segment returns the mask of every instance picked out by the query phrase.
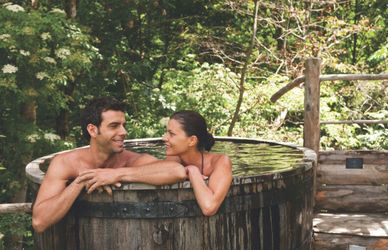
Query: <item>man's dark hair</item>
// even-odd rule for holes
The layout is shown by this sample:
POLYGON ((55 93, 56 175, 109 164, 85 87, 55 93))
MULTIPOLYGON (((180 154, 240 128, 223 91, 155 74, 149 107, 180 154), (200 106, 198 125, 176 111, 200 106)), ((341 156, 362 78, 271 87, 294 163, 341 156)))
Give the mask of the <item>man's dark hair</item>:
POLYGON ((87 124, 92 124, 98 127, 101 125, 102 119, 101 114, 106 111, 110 110, 126 112, 125 105, 121 102, 112 97, 100 97, 93 99, 89 102, 81 113, 81 125, 83 136, 89 143, 90 139, 90 135, 87 129, 87 124))

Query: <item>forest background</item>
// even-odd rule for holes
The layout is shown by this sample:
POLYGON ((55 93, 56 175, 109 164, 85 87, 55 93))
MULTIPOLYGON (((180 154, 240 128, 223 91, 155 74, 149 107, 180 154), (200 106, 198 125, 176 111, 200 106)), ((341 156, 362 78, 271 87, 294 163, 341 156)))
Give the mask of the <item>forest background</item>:
MULTIPOLYGON (((27 183, 24 171, 26 164, 33 159, 55 152, 83 145, 79 123, 79 112, 90 99, 97 96, 113 96, 125 102, 128 109, 127 124, 128 138, 160 137, 164 132, 166 118, 178 109, 195 109, 205 116, 214 135, 250 137, 302 144, 303 118, 303 86, 292 90, 274 104, 269 99, 276 91, 303 73, 305 59, 312 56, 322 58, 321 74, 378 73, 387 72, 388 55, 387 24, 388 8, 385 0, 335 0, 319 1, 271 0, 253 1, 156 0, 146 1, 62 0, 0 1, 0 203, 20 202, 25 199, 27 183)), ((321 120, 388 119, 388 82, 375 82, 342 81, 321 83, 321 120)), ((387 124, 321 125, 321 148, 325 150, 338 149, 388 149, 387 124)), ((13 247, 19 240, 25 248, 32 247, 30 219, 28 215, 1 215, 0 220, 0 247, 3 234, 3 244, 13 247)))

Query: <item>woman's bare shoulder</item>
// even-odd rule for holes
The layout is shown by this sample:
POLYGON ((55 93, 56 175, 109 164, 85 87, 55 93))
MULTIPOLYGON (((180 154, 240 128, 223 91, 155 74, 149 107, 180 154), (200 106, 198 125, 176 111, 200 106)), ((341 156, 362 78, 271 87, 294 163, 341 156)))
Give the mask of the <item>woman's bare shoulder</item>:
POLYGON ((205 164, 208 166, 204 168, 204 173, 207 177, 208 176, 212 175, 217 169, 217 173, 219 171, 225 172, 223 171, 230 172, 231 172, 231 169, 232 165, 230 160, 228 156, 224 154, 214 153, 208 153, 207 156, 210 161, 210 164, 205 164))
POLYGON ((231 160, 230 160, 229 156, 225 155, 226 154, 214 153, 209 153, 209 156, 210 154, 212 164, 223 164, 221 165, 227 164, 231 164, 231 160))

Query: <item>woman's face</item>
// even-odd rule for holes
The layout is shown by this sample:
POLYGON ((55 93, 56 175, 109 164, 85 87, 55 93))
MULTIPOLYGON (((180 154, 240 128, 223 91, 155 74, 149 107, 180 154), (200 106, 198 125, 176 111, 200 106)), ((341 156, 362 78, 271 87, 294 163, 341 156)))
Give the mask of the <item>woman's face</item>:
POLYGON ((163 141, 165 142, 166 148, 166 155, 169 156, 178 156, 182 154, 183 154, 189 150, 193 143, 193 136, 187 136, 186 132, 182 129, 182 125, 178 121, 174 119, 170 119, 167 125, 167 131, 163 137, 163 141))

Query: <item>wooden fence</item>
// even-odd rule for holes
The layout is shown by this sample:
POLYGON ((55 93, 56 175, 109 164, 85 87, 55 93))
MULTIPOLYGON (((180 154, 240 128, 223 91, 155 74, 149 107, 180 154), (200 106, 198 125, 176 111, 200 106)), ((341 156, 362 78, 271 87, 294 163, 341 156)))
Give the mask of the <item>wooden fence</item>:
POLYGON ((308 58, 305 62, 305 75, 297 78, 275 93, 271 98, 271 102, 276 102, 279 98, 292 89, 304 82, 304 131, 303 129, 304 146, 313 149, 319 155, 320 135, 320 124, 352 124, 356 123, 373 124, 378 123, 387 124, 388 120, 367 120, 345 121, 320 121, 320 83, 324 81, 349 80, 383 80, 388 79, 388 73, 374 74, 344 74, 322 75, 320 73, 320 68, 321 60, 318 58, 308 58))
POLYGON ((321 121, 319 108, 320 104, 320 83, 324 81, 347 80, 383 80, 388 79, 388 73, 376 74, 329 75, 320 75, 320 60, 316 58, 308 58, 305 63, 305 76, 299 77, 275 93, 270 100, 274 102, 293 88, 304 82, 305 93, 304 100, 304 146, 313 149, 318 155, 318 163, 314 185, 315 194, 314 235, 314 249, 369 249, 380 250, 388 248, 388 225, 386 219, 388 211, 388 150, 379 151, 361 150, 335 151, 319 151, 320 139, 320 124, 388 124, 387 120, 321 121))

